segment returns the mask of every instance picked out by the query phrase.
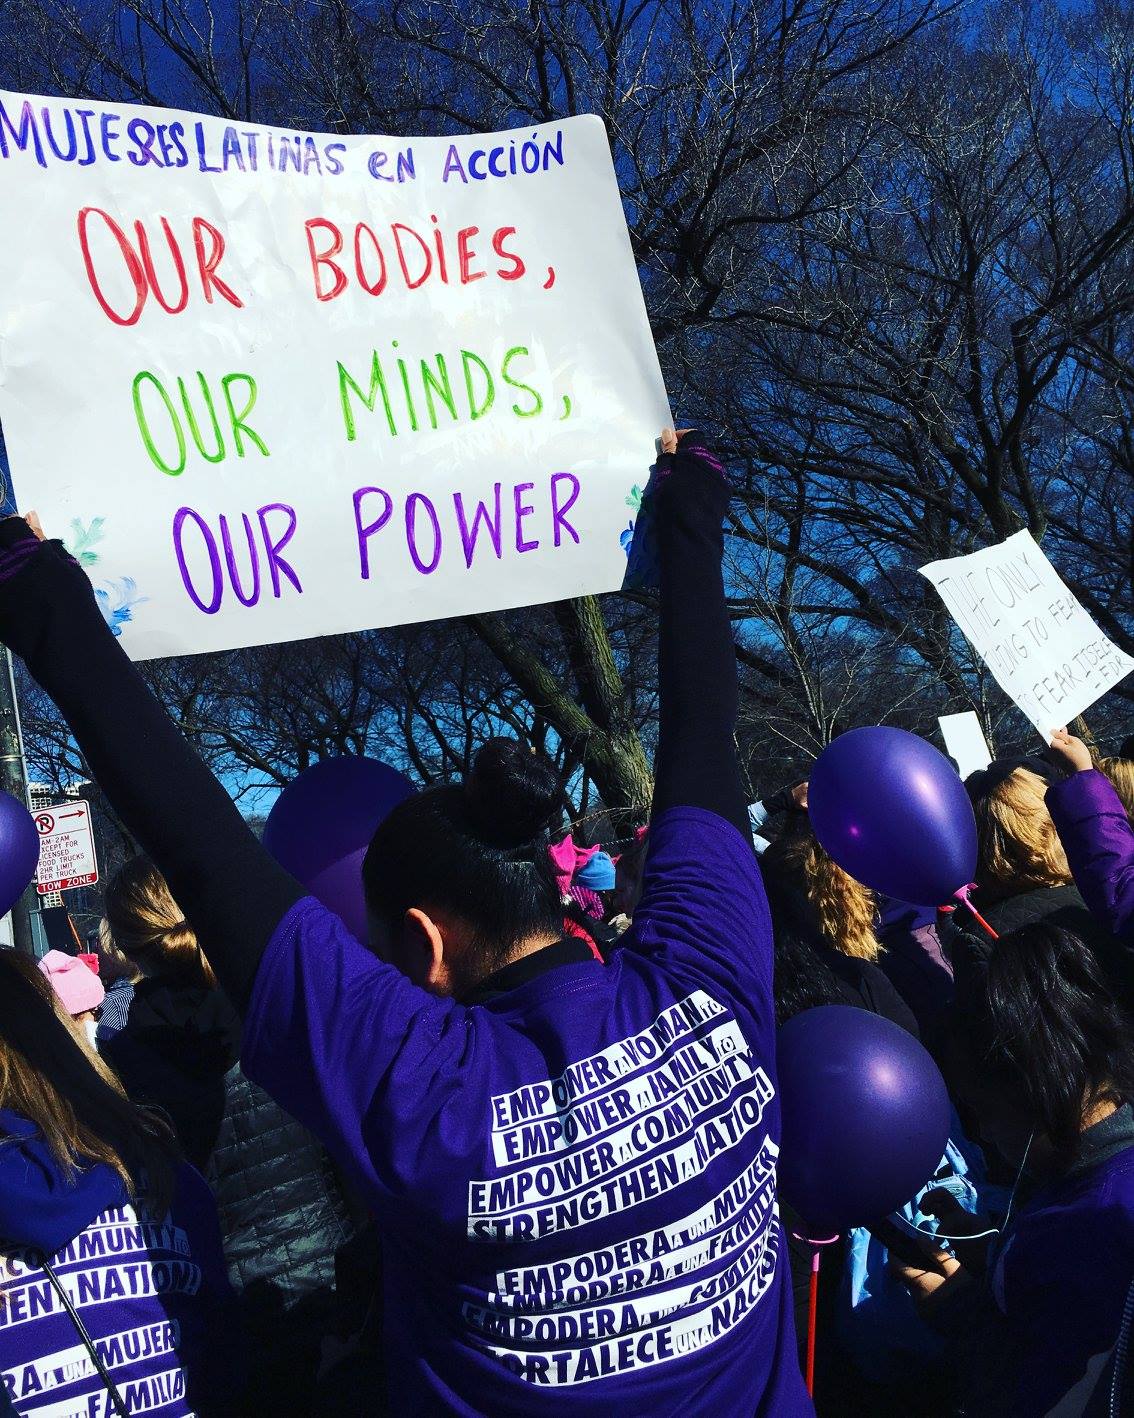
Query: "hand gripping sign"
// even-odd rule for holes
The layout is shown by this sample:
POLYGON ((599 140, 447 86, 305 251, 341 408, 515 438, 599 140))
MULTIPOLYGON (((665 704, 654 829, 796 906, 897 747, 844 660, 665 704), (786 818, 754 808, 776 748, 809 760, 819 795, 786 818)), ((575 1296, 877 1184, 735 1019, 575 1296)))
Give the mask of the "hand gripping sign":
POLYGON ((0 93, 0 205, 20 218, 7 224, 0 278, 0 410, 21 508, 33 507, 87 568, 110 624, 134 658, 236 647, 561 599, 622 584, 634 499, 668 410, 603 126, 586 116, 521 131, 443 139, 303 134, 173 111, 0 93))

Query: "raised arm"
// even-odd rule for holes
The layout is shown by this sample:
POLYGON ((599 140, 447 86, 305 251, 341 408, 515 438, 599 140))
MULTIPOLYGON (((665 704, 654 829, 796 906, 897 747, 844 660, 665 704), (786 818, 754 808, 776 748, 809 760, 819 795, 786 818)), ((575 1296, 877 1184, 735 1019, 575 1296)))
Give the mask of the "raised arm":
POLYGON ((1134 946, 1134 831, 1119 796, 1104 775, 1093 767, 1089 751, 1081 741, 1063 732, 1056 734, 1052 745, 1072 774, 1049 789, 1045 800, 1067 856, 1076 885, 1095 917, 1125 944, 1134 946))
POLYGON ((722 577, 723 531, 729 493, 723 471, 698 434, 689 432, 674 453, 661 459, 654 501, 661 576, 661 620, 659 632, 660 735, 655 764, 655 794, 640 901, 623 944, 626 951, 645 955, 690 986, 712 986, 722 998, 741 998, 746 1016, 768 1030, 773 1027, 772 934, 767 899, 752 843, 734 735, 738 698, 736 660, 722 577))
POLYGON ((99 784, 122 821, 159 868, 194 929, 223 987, 239 1010, 245 1009, 261 955, 284 914, 304 894, 301 887, 265 852, 227 794, 162 709, 105 624, 87 576, 57 541, 40 541, 21 518, 0 521, 0 637, 16 653, 59 707, 99 784))
POLYGON ((681 436, 675 452, 664 452, 659 460, 656 509, 661 571, 661 612, 659 636, 660 731, 655 766, 654 815, 677 806, 705 808, 732 823, 747 839, 750 831, 745 797, 734 738, 738 701, 736 657, 722 577, 723 523, 728 503, 728 488, 724 470, 699 433, 693 429, 681 436))

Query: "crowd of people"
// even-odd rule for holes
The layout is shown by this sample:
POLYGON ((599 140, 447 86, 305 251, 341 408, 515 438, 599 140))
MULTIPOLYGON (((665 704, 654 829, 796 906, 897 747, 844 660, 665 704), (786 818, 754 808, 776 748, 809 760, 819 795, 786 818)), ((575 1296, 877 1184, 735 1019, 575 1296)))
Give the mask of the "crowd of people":
POLYGON ((809 1264, 804 1224, 775 1186, 781 1127, 775 1060, 776 1025, 815 1005, 843 1004, 882 1015, 924 1042, 948 1081, 954 1120, 942 1164, 901 1212, 842 1237, 824 1262, 814 1407, 821 1414, 1030 1418, 1134 1412, 1130 1349, 1134 1321, 1134 741, 1104 761, 1067 733, 1034 758, 996 762, 966 782, 978 824, 980 915, 879 899, 831 860, 809 824, 805 782, 748 805, 735 745, 736 663, 720 567, 728 483, 700 434, 664 432, 657 470, 656 527, 661 573, 658 744, 651 820, 606 846, 566 830, 563 785, 548 760, 510 739, 485 742, 467 779, 408 797, 380 823, 362 867, 370 939, 361 941, 274 862, 148 690, 103 621, 82 568, 22 519, 0 522, 0 635, 58 704, 102 789, 143 851, 110 882, 98 957, 0 955, 0 1407, 21 1415, 472 1414, 806 1415, 814 1409, 801 1374, 809 1264))

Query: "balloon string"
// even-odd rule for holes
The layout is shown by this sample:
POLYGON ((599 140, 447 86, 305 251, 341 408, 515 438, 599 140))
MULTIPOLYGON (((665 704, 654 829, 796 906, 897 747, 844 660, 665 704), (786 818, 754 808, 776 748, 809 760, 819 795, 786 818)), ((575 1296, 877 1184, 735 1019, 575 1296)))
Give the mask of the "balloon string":
POLYGON ((818 1246, 812 1248, 811 1269, 809 1287, 808 1327, 806 1361, 806 1385, 809 1396, 814 1397, 814 1381, 817 1317, 821 1252, 818 1246))
POLYGON ((822 1247, 835 1243, 840 1239, 838 1235, 822 1238, 793 1232, 793 1238, 811 1246, 811 1265, 809 1285, 808 1326, 806 1354, 805 1380, 808 1394, 813 1397, 820 1265, 822 1247))
POLYGON ((962 902, 980 925, 993 940, 999 939, 999 934, 983 917, 971 900, 971 893, 977 883, 971 883, 962 887, 954 893, 955 898, 962 902))

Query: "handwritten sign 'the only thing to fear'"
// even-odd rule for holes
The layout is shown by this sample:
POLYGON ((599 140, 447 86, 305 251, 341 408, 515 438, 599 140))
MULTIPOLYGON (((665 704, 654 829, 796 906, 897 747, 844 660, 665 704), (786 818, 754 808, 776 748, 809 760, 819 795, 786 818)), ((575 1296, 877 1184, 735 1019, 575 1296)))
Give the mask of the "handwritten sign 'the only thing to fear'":
POLYGON ((164 110, 0 93, 0 191, 6 256, 0 266, 0 412, 21 508, 34 507, 88 569, 107 618, 134 658, 229 648, 549 601, 621 585, 628 534, 657 431, 669 416, 603 126, 594 118, 456 139, 308 135, 164 110))
POLYGON ((1086 709, 1134 669, 1134 661, 1103 635, 1029 533, 1023 530, 1001 543, 964 556, 938 561, 921 568, 921 573, 933 584, 954 619, 999 683, 1045 739, 1086 709))

